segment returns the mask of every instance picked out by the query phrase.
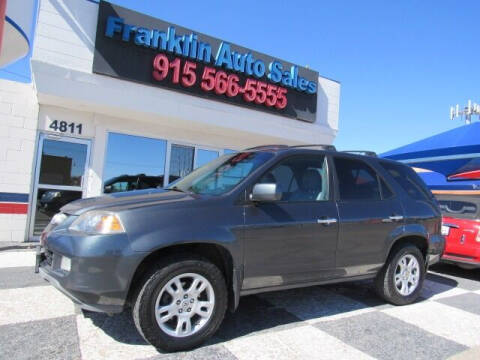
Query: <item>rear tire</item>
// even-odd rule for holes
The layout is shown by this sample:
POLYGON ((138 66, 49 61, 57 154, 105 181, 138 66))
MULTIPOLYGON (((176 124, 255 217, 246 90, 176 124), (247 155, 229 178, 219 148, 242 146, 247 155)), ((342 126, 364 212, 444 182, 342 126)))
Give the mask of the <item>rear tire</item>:
POLYGON ((203 258, 193 255, 177 255, 165 259, 154 269, 144 277, 144 281, 136 298, 133 308, 133 318, 136 326, 141 335, 152 345, 161 350, 170 352, 188 350, 193 348, 204 342, 216 332, 223 320, 227 306, 228 295, 223 274, 215 265, 203 258))
POLYGON ((380 297, 395 305, 404 305, 413 303, 419 296, 422 288, 426 270, 425 267, 425 260, 422 253, 418 247, 410 244, 405 244, 392 252, 389 256, 386 263, 378 274, 375 280, 375 284, 376 290, 380 297))

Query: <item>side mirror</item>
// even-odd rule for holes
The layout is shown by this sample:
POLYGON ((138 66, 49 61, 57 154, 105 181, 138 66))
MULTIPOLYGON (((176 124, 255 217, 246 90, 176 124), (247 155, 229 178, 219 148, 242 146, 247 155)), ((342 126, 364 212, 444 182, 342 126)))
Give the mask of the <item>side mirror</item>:
POLYGON ((275 183, 259 183, 254 185, 250 198, 251 201, 260 202, 265 202, 276 201, 281 200, 282 194, 275 183))

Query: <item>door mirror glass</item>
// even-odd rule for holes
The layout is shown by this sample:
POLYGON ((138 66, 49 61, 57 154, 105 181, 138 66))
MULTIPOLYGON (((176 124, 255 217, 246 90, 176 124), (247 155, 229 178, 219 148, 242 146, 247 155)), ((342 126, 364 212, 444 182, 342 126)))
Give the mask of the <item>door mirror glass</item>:
POLYGON ((263 202, 278 201, 282 198, 282 194, 275 183, 257 183, 253 188, 250 198, 250 200, 258 202, 263 202))

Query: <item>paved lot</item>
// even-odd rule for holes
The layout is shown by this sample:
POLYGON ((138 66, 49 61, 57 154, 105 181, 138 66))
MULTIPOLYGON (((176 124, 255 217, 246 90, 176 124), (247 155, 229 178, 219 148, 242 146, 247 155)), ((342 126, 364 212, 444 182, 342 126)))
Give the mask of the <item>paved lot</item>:
POLYGON ((422 295, 422 300, 410 306, 396 307, 385 304, 373 294, 371 282, 349 283, 243 297, 238 312, 229 315, 217 335, 207 345, 187 353, 161 354, 144 342, 136 330, 128 313, 113 316, 81 311, 68 299, 33 273, 34 252, 30 251, 2 251, 0 255, 0 359, 7 359, 192 359, 367 359, 444 359, 480 344, 480 271, 464 271, 451 266, 438 266, 429 274, 422 295))

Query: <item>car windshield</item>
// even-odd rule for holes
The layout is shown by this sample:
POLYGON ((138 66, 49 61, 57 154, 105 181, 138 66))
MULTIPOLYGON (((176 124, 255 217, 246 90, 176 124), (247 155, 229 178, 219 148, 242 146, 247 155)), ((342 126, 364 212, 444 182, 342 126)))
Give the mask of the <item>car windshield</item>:
POLYGON ((168 186, 167 189, 208 195, 221 195, 231 190, 247 177, 251 173, 260 166, 273 157, 273 153, 263 152, 241 152, 239 153, 224 155, 216 159, 197 169, 188 175, 176 181, 168 186))

